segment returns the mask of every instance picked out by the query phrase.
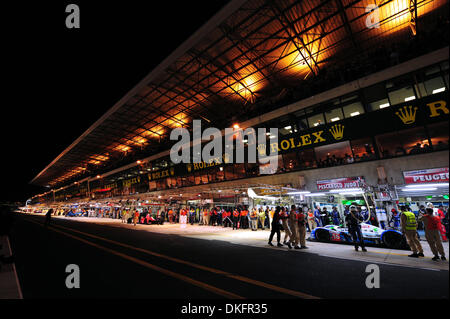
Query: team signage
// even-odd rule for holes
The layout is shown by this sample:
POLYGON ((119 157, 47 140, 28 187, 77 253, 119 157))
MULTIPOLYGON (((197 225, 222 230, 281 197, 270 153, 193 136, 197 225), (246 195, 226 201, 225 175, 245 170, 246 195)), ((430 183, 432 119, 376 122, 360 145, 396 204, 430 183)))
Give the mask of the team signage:
POLYGON ((445 168, 438 168, 419 170, 411 171, 407 171, 403 172, 405 184, 411 184, 434 183, 449 183, 449 168, 447 167, 445 168))
POLYGON ((214 158, 213 158, 207 162, 203 161, 199 163, 190 163, 186 164, 186 168, 188 173, 190 173, 194 171, 201 170, 212 167, 224 164, 228 164, 229 162, 229 157, 226 153, 221 156, 214 158))
POLYGON ((364 178, 362 177, 347 177, 343 178, 327 180, 323 180, 317 181, 317 189, 320 190, 327 190, 340 189, 357 188, 361 186, 364 182, 364 178))
POLYGON ((140 183, 141 180, 139 176, 133 178, 131 179, 125 180, 121 183, 123 183, 123 187, 129 187, 134 184, 140 183))
POLYGON ((154 172, 149 173, 148 176, 149 181, 157 180, 162 178, 171 177, 175 176, 175 171, 174 167, 171 167, 171 168, 154 172))
MULTIPOLYGON (((282 138, 277 142, 269 143, 268 146, 271 152, 286 153, 297 149, 313 147, 319 145, 333 143, 337 142, 341 140, 348 139, 348 134, 346 134, 345 125, 343 124, 335 124, 330 126, 323 126, 319 129, 312 130, 301 133, 291 134, 282 138)), ((257 148, 262 153, 266 153, 266 145, 264 144, 257 148)))

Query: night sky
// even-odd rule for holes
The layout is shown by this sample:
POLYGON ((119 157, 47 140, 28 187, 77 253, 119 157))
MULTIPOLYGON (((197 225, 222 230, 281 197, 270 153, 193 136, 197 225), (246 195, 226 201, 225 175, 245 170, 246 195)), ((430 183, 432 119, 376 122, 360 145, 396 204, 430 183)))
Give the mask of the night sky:
POLYGON ((1 23, 3 59, 2 73, 3 77, 1 114, 2 162, 2 176, 0 201, 24 200, 44 189, 27 184, 45 167, 166 57, 229 1, 99 1, 41 1, 9 2, 2 5, 1 23), (66 4, 76 3, 80 6, 81 29, 69 29, 65 28, 66 4))

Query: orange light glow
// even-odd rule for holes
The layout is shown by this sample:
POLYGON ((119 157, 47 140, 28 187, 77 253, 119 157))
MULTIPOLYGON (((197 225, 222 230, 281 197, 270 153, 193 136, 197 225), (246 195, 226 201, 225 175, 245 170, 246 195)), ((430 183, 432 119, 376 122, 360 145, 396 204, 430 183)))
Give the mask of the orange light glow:
MULTIPOLYGON (((370 34, 382 34, 386 36, 405 28, 409 27, 411 18, 411 14, 409 8, 410 0, 394 0, 386 3, 379 3, 378 17, 380 25, 379 28, 373 28, 369 30, 365 30, 370 34)), ((417 14, 418 18, 432 11, 438 7, 444 5, 446 1, 438 0, 433 1, 417 1, 417 14)), ((361 25, 360 28, 365 28, 365 25, 361 25)))
POLYGON ((159 137, 164 134, 164 130, 162 129, 156 129, 152 128, 151 130, 147 130, 143 132, 143 136, 144 135, 148 137, 159 137))
POLYGON ((114 149, 119 151, 126 152, 131 149, 129 148, 131 147, 123 145, 119 145, 114 148, 114 149))

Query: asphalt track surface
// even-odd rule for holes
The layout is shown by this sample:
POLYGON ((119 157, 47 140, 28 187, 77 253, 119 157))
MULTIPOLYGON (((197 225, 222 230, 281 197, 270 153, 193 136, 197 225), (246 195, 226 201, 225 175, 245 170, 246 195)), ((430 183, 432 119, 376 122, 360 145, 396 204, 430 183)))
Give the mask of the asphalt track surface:
POLYGON ((368 299, 427 298, 448 299, 448 271, 420 269, 395 265, 379 264, 380 274, 380 289, 370 289, 366 288, 366 267, 369 262, 347 260, 308 253, 300 254, 284 249, 268 249, 234 244, 223 241, 198 239, 102 225, 74 221, 69 219, 53 219, 50 228, 43 227, 44 217, 17 214, 10 238, 23 295, 25 299, 42 298, 124 298, 189 299, 242 299, 330 298, 334 299, 361 298, 368 299), (80 289, 68 289, 65 284, 67 275, 66 266, 70 264, 77 264, 80 270, 80 289))

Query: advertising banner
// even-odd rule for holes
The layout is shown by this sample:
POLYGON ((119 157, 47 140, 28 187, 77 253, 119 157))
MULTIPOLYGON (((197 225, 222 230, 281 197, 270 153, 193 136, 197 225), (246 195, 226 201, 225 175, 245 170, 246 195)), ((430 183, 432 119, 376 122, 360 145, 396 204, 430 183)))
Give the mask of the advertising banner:
POLYGON ((449 183, 449 168, 447 167, 445 168, 438 168, 419 170, 411 171, 407 171, 403 172, 405 184, 411 184, 434 183, 449 183))
POLYGON ((327 180, 323 180, 317 181, 317 189, 320 190, 326 190, 341 189, 356 188, 361 187, 364 182, 364 178, 362 177, 347 177, 343 178, 327 180))

